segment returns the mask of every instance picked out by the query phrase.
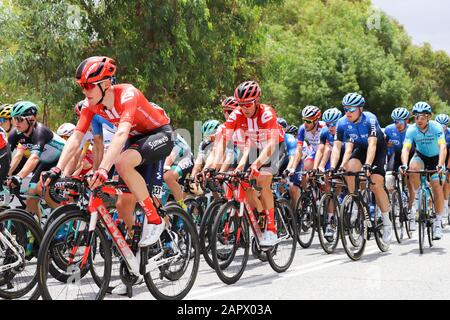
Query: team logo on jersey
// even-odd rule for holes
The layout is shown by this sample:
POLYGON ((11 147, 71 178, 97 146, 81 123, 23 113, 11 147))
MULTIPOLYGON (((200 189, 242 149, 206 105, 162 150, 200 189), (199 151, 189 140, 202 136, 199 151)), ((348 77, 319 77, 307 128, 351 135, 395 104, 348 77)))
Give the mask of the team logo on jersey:
POLYGON ((121 98, 121 104, 123 104, 128 101, 134 98, 135 96, 134 90, 130 88, 129 87, 124 93, 121 98))
POLYGON ((351 134, 350 135, 349 134, 351 141, 356 141, 358 139, 358 135, 356 134, 351 134))
POLYGON ((267 110, 262 114, 261 119, 262 123, 264 124, 271 120, 272 118, 273 120, 273 116, 271 111, 269 110, 267 110))
POLYGON ((229 116, 227 122, 232 122, 236 120, 237 118, 237 112, 232 112, 229 116))

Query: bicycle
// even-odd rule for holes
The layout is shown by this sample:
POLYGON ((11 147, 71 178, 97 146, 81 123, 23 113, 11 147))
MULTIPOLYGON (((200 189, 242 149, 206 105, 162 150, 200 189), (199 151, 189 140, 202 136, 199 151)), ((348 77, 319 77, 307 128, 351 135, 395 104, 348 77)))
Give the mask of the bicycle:
MULTIPOLYGON (((433 225, 434 225, 436 216, 435 215, 434 200, 433 195, 429 186, 427 182, 427 178, 432 175, 437 173, 437 170, 407 170, 407 173, 417 174, 421 175, 420 176, 421 183, 418 196, 418 222, 418 226, 419 248, 420 254, 424 254, 423 253, 425 242, 425 228, 427 234, 429 246, 433 248, 434 242, 433 225), (431 202, 431 208, 429 205, 431 202)), ((443 180, 439 179, 441 185, 442 187, 442 181, 443 180)))
POLYGON ((36 262, 40 244, 41 244, 43 233, 37 221, 26 211, 17 209, 8 209, 0 212, 0 297, 7 299, 18 299, 28 294, 36 287, 32 293, 30 299, 35 299, 40 295, 37 286, 37 277, 36 262))
POLYGON ((319 202, 317 216, 317 227, 320 243, 322 248, 326 253, 330 254, 334 252, 339 242, 339 227, 340 205, 339 194, 336 193, 338 188, 346 187, 340 178, 342 177, 339 173, 335 173, 332 177, 328 178, 325 173, 316 173, 316 177, 323 177, 327 179, 324 183, 329 182, 330 187, 330 191, 323 194, 319 202), (334 230, 333 236, 325 236, 328 225, 334 230), (329 218, 330 208, 334 208, 334 214, 329 218))
POLYGON ((355 192, 347 195, 342 202, 340 208, 341 213, 339 221, 340 231, 340 235, 343 246, 346 253, 350 259, 355 261, 360 259, 363 254, 367 240, 370 240, 372 234, 374 235, 377 245, 382 252, 386 252, 389 248, 389 244, 384 243, 382 239, 383 235, 382 230, 383 226, 382 217, 375 212, 371 213, 370 206, 373 203, 372 198, 373 196, 371 191, 367 189, 361 190, 361 182, 367 182, 369 186, 373 184, 370 177, 363 171, 351 172, 340 173, 339 175, 344 176, 355 177, 355 192))
MULTIPOLYGON (((198 240, 195 228, 191 220, 183 210, 176 206, 170 206, 163 208, 158 208, 158 212, 166 222, 166 228, 158 242, 151 246, 143 248, 138 248, 142 226, 138 223, 134 225, 134 237, 127 242, 112 219, 103 202, 103 195, 118 195, 124 192, 129 192, 127 188, 118 186, 117 182, 108 181, 100 187, 91 191, 87 210, 76 209, 64 213, 50 225, 44 237, 39 251, 38 262, 39 286, 43 299, 63 298, 68 299, 103 299, 108 289, 111 275, 111 247, 106 237, 110 237, 121 258, 121 266, 120 270, 121 278, 127 287, 130 296, 131 287, 139 274, 143 275, 147 287, 154 297, 158 299, 181 299, 187 295, 194 283, 197 275, 199 263, 199 249, 198 240), (64 245, 64 258, 67 263, 66 268, 71 274, 67 281, 62 283, 50 277, 49 266, 52 262, 53 258, 51 250, 61 239, 56 240, 61 228, 65 230, 64 245), (92 277, 88 277, 87 271, 92 268, 96 271, 90 273, 92 277), (54 290, 57 285, 62 285, 63 289, 54 290)), ((80 194, 86 194, 88 190, 87 180, 79 181, 74 181, 80 189, 80 194)))
MULTIPOLYGON (((318 211, 317 207, 319 202, 320 196, 320 190, 316 183, 315 177, 310 177, 306 190, 302 192, 297 202, 295 207, 295 211, 297 219, 297 228, 298 242, 302 248, 309 248, 311 245, 318 225, 317 222, 317 217, 318 211)), ((308 172, 299 173, 304 176, 311 174, 308 170, 308 172)))
POLYGON ((249 205, 244 191, 248 188, 253 188, 258 191, 262 190, 247 179, 247 173, 240 172, 231 174, 223 173, 224 177, 233 185, 233 199, 224 204, 214 219, 211 241, 211 249, 215 270, 219 278, 226 284, 232 284, 238 281, 244 272, 248 261, 251 239, 252 234, 256 240, 257 248, 266 252, 268 261, 273 270, 280 273, 286 271, 290 266, 295 255, 296 245, 296 218, 290 207, 275 199, 275 220, 278 239, 274 247, 261 247, 262 233, 261 227, 258 222, 259 215, 249 205))
POLYGON ((405 179, 404 181, 402 174, 398 172, 390 172, 395 178, 395 187, 390 197, 391 208, 390 215, 393 226, 394 232, 398 243, 402 243, 405 235, 411 240, 412 234, 409 227, 409 217, 408 219, 409 211, 408 207, 409 203, 409 196, 406 187, 405 179))

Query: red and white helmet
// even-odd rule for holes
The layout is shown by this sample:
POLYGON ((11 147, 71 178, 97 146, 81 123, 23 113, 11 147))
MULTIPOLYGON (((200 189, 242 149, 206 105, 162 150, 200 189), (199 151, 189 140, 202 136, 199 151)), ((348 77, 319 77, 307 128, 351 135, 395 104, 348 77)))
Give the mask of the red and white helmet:
POLYGON ((76 126, 74 124, 70 123, 63 123, 57 130, 57 134, 62 137, 67 136, 67 137, 72 135, 76 126))
POLYGON ((85 59, 77 68, 76 73, 76 82, 80 84, 87 83, 92 83, 100 81, 104 79, 111 78, 113 77, 115 73, 117 68, 114 60, 108 57, 100 56, 96 56, 85 59))
POLYGON ((234 96, 238 102, 238 103, 242 104, 245 103, 252 102, 260 98, 261 94, 261 90, 257 82, 253 81, 248 81, 241 83, 235 90, 234 96))

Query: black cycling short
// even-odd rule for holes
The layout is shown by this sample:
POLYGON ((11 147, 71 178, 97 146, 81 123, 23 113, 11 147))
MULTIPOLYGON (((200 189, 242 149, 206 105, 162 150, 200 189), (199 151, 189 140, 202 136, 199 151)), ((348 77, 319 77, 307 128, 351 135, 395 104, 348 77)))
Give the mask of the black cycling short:
MULTIPOLYGON (((283 142, 279 143, 278 147, 273 153, 271 157, 267 160, 265 164, 260 167, 260 171, 267 172, 275 176, 279 173, 279 169, 281 165, 283 160, 283 155, 285 154, 285 150, 286 146, 283 142)), ((257 160, 261 153, 262 149, 251 148, 249 154, 244 170, 247 171, 251 164, 257 160)))
POLYGON ((425 171, 426 170, 435 170, 439 163, 439 155, 433 157, 429 157, 425 156, 416 150, 416 151, 412 160, 414 161, 416 157, 423 161, 425 171))
POLYGON ((170 155, 174 145, 174 134, 171 125, 166 125, 150 133, 145 135, 141 135, 129 138, 126 145, 129 146, 124 149, 132 149, 138 151, 142 158, 140 165, 153 163, 165 158, 170 155))
MULTIPOLYGON (((373 169, 372 172, 373 174, 377 174, 385 176, 386 155, 387 147, 385 143, 383 144, 377 144, 376 152, 374 160, 372 164, 373 169)), ((358 159, 363 165, 366 163, 367 151, 368 147, 359 146, 355 146, 350 159, 358 159)))
MULTIPOLYGON (((139 172, 146 182, 149 192, 150 193, 158 197, 162 196, 163 177, 163 173, 165 158, 170 155, 174 144, 173 141, 173 131, 170 125, 166 125, 151 133, 149 135, 132 137, 127 141, 125 149, 133 149, 139 152, 143 160, 135 169, 139 172)), ((123 180, 119 177, 119 184, 125 184, 123 180)))
MULTIPOLYGON (((386 169, 388 171, 398 172, 399 167, 402 165, 401 158, 401 151, 400 151, 392 153, 389 157, 388 155, 388 157, 386 169)), ((414 152, 410 152, 409 156, 408 163, 410 162, 414 155, 414 152)))

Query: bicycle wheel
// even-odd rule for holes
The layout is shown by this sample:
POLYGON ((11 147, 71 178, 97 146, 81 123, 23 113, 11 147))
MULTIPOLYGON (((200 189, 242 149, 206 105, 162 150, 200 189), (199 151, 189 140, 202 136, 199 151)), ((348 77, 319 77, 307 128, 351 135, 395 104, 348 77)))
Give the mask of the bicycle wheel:
POLYGON ((317 218, 318 226, 318 230, 319 240, 322 247, 325 252, 329 254, 333 253, 335 250, 339 241, 339 206, 336 198, 335 200, 332 195, 324 194, 321 199, 319 204, 318 211, 318 220, 317 218), (333 236, 325 236, 326 230, 329 224, 334 231, 333 236), (330 218, 328 215, 330 205, 334 206, 334 215, 330 218))
POLYGON ((198 203, 196 199, 192 198, 184 200, 187 207, 187 210, 186 210, 188 214, 192 219, 197 229, 198 232, 199 230, 203 215, 204 215, 202 206, 198 203))
POLYGON ((403 241, 405 233, 405 227, 402 215, 403 213, 402 200, 400 195, 398 191, 394 190, 391 196, 390 200, 391 206, 390 216, 392 223, 392 225, 396 239, 399 244, 403 241))
POLYGON ((238 215, 240 206, 237 202, 231 201, 222 206, 219 212, 215 217, 211 237, 211 248, 214 268, 219 278, 226 284, 232 284, 238 281, 242 275, 247 265, 250 247, 250 238, 247 220, 245 218, 238 215))
POLYGON ((57 299, 70 300, 99 300, 104 298, 109 284, 111 273, 111 249, 108 243, 105 233, 99 223, 95 226, 94 236, 89 239, 88 234, 90 216, 86 212, 79 210, 76 210, 64 213, 50 225, 43 239, 39 253, 38 260, 38 281, 43 300, 57 299), (55 261, 54 252, 54 246, 58 246, 58 252, 66 262, 66 271, 69 276, 65 282, 55 279, 50 272, 50 266, 55 261), (92 264, 95 269, 95 274, 103 280, 102 285, 97 285, 96 281, 89 272, 92 264), (93 257, 91 248, 96 248, 96 243, 103 248, 103 255, 98 254, 93 257), (84 266, 80 268, 83 257, 87 257, 87 262, 84 266), (61 238, 61 234, 59 233, 61 229, 66 229, 65 236, 61 238))
POLYGON ((294 259, 297 241, 296 226, 295 216, 291 207, 289 200, 283 199, 275 201, 275 221, 277 228, 277 235, 280 242, 274 246, 271 250, 267 251, 267 256, 269 263, 273 270, 279 273, 284 272, 288 270, 294 259))
POLYGON ((147 266, 147 272, 143 275, 147 286, 152 295, 157 299, 164 300, 171 300, 182 299, 188 294, 195 282, 199 268, 200 258, 200 250, 196 228, 191 218, 183 209, 178 206, 165 207, 166 230, 161 234, 160 240, 154 245, 141 249, 141 261, 145 261, 153 267, 147 266))
POLYGON ((434 202, 433 196, 432 195, 430 190, 429 193, 429 197, 431 204, 431 208, 428 209, 426 228, 427 226, 427 233, 429 245, 431 247, 433 247, 434 243, 434 230, 433 226, 436 221, 434 202))
POLYGON ((425 198, 426 198, 422 191, 420 193, 419 216, 418 220, 419 238, 419 250, 421 255, 423 252, 425 239, 425 235, 426 221, 427 220, 426 216, 427 206, 425 198))
POLYGON ((375 214, 374 218, 372 222, 372 228, 371 228, 374 233, 377 245, 381 252, 385 252, 389 250, 390 244, 391 243, 385 243, 383 240, 383 220, 381 214, 377 213, 379 212, 379 208, 377 206, 375 209, 375 214))
POLYGON ((214 220, 215 215, 219 212, 221 206, 227 202, 226 199, 220 198, 222 199, 217 199, 213 201, 205 212, 202 219, 200 226, 199 233, 199 238, 200 248, 203 256, 205 260, 210 267, 214 269, 214 265, 212 260, 211 249, 211 243, 210 239, 211 239, 212 228, 214 220))
POLYGON ((355 261, 360 259, 364 251, 366 243, 365 232, 365 218, 367 209, 354 199, 352 195, 347 195, 344 199, 341 205, 339 224, 340 227, 341 239, 344 249, 349 258, 355 261), (356 216, 352 220, 353 206, 358 206, 358 210, 356 216))
POLYGON ((0 297, 7 299, 17 299, 26 296, 30 299, 34 296, 38 296, 37 281, 37 256, 42 240, 43 234, 38 223, 27 213, 22 213, 13 209, 0 212, 0 266, 6 269, 0 273, 0 297), (28 296, 35 286, 37 288, 28 296))
POLYGON ((315 225, 314 221, 316 218, 316 207, 314 203, 313 198, 310 192, 304 192, 299 199, 296 206, 297 235, 298 243, 304 248, 309 248, 311 245, 314 237, 315 231, 315 225))

